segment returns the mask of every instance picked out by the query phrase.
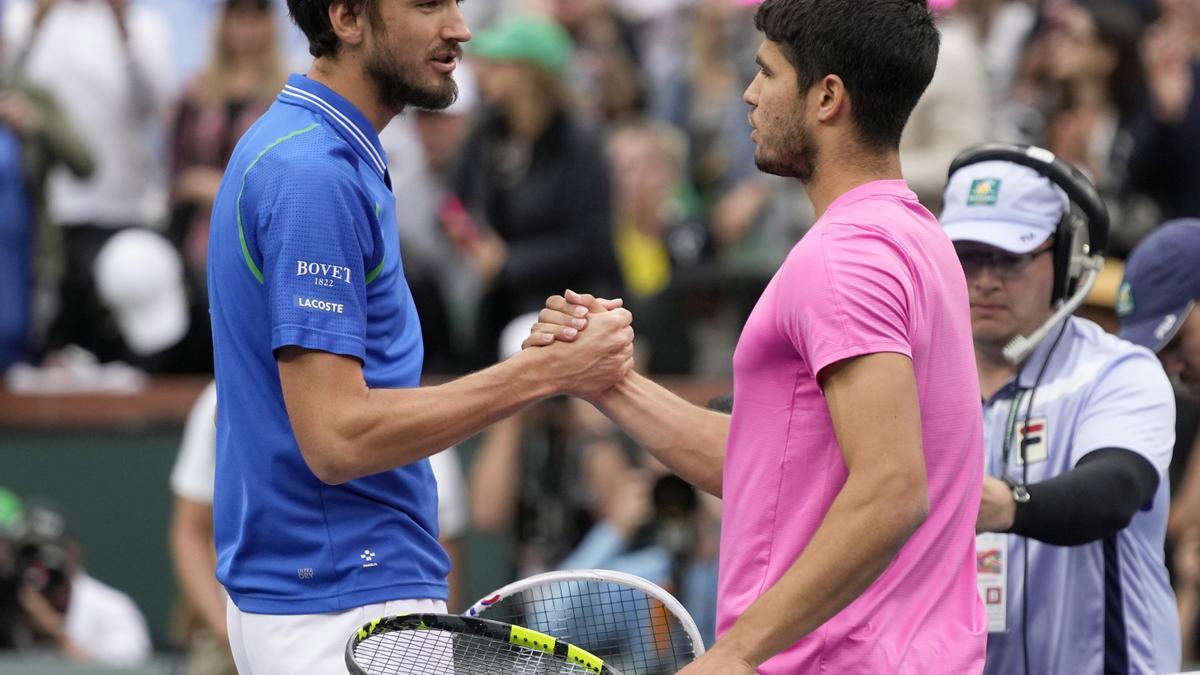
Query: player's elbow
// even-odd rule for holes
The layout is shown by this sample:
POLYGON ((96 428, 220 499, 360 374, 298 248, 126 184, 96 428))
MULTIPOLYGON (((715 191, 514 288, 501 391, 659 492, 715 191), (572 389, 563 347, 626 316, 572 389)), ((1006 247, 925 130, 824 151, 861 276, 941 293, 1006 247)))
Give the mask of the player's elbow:
POLYGON ((927 519, 930 513, 930 505, 928 496, 925 490, 920 490, 919 493, 912 495, 907 501, 905 512, 905 539, 912 535, 927 519))
POLYGON ((930 505, 925 480, 915 481, 892 481, 887 489, 881 491, 876 502, 878 522, 885 524, 892 533, 897 547, 902 546, 927 519, 930 512, 930 505))
POLYGON ((338 461, 332 452, 311 452, 304 453, 306 463, 315 477, 323 483, 330 485, 339 485, 349 481, 352 477, 344 463, 338 461))
POLYGON ((718 468, 707 476, 696 483, 696 487, 698 487, 704 491, 718 498, 723 498, 723 472, 722 467, 718 466, 718 468))
POLYGON ((360 465, 355 456, 354 444, 344 439, 331 436, 327 438, 300 443, 301 451, 308 468, 318 480, 329 485, 340 485, 361 476, 360 465))

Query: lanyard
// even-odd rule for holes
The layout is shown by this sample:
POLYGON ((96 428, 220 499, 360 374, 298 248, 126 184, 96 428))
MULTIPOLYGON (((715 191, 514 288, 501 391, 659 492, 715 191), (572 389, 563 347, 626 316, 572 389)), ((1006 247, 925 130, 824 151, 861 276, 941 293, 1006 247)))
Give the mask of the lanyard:
MULTIPOLYGON (((1030 391, 1026 389, 1018 389, 1015 397, 1010 405, 1001 454, 1002 460, 1002 476, 1006 483, 1012 484, 1011 478, 1009 474, 1009 458, 1016 432, 1021 402, 1026 401, 1026 396, 1030 391)), ((1024 461, 1023 452, 1020 460, 1024 461)))

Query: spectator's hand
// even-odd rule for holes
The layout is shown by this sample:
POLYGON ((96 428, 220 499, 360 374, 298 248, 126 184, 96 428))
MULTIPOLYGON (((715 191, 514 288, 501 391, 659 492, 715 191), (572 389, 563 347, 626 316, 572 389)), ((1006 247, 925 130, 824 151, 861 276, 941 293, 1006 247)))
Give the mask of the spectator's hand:
POLYGON ((27 585, 21 587, 18 593, 18 599, 31 628, 36 635, 58 639, 64 635, 64 628, 65 620, 64 615, 57 611, 43 595, 33 587, 27 585))
POLYGON ((24 586, 18 591, 18 599, 31 628, 35 634, 51 638, 56 642, 65 656, 75 661, 84 662, 89 660, 88 655, 70 639, 65 630, 65 616, 56 610, 42 594, 32 587, 24 586))
POLYGON ((1015 516, 1015 504, 1011 487, 1002 481, 990 476, 984 476, 976 530, 978 532, 1004 532, 1012 527, 1015 516))
POLYGON ((1193 51, 1186 32, 1180 27, 1159 22, 1147 30, 1142 43, 1142 53, 1148 85, 1153 101, 1155 113, 1160 122, 1170 125, 1178 124, 1183 118, 1194 93, 1191 65, 1193 51))
POLYGON ((503 268, 507 258, 507 247, 502 239, 490 232, 481 230, 475 240, 464 251, 485 286, 490 286, 503 268))
POLYGON ((175 181, 175 198, 182 202, 210 205, 214 202, 224 173, 219 169, 208 167, 193 167, 182 172, 175 181))
POLYGON ((627 540, 643 523, 647 522, 652 513, 652 504, 649 485, 645 476, 639 472, 630 470, 613 495, 609 497, 605 514, 607 519, 621 534, 627 540))
POLYGON ((7 127, 22 138, 29 138, 40 130, 42 120, 36 109, 26 97, 18 92, 11 90, 6 91, 0 91, 0 124, 7 127))
POLYGON ((581 331, 587 327, 589 313, 600 313, 617 309, 623 306, 623 299, 601 299, 588 294, 580 294, 568 289, 564 295, 555 295, 547 299, 545 308, 539 313, 538 321, 532 326, 530 335, 522 344, 522 349, 550 344, 556 341, 573 342, 581 331))

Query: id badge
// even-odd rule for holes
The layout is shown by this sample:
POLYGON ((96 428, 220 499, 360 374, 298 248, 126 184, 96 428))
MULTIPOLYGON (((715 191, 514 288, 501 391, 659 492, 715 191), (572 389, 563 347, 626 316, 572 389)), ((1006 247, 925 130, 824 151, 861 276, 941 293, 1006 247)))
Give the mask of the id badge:
POLYGON ((1008 595, 1007 580, 1008 558, 1008 539, 1005 533, 977 533, 977 580, 979 592, 985 606, 987 615, 987 628, 989 633, 1007 633, 1007 615, 1008 595))

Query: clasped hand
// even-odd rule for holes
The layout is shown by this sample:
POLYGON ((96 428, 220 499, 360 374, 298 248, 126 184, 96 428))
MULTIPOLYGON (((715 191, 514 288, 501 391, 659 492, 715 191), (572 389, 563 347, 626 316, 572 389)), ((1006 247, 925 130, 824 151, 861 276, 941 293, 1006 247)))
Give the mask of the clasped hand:
POLYGON ((608 300, 567 290, 565 294, 549 297, 521 348, 554 348, 563 350, 564 355, 569 355, 567 370, 570 380, 566 392, 594 402, 624 378, 633 366, 633 341, 632 316, 620 299, 608 300))

